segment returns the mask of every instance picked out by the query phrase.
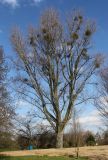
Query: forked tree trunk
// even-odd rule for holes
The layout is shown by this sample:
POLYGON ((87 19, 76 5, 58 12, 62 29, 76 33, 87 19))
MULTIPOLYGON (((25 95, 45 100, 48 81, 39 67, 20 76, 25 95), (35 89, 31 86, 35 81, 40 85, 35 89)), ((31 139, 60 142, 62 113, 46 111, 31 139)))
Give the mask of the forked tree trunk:
POLYGON ((56 148, 63 148, 63 131, 58 131, 60 132, 56 133, 56 148))

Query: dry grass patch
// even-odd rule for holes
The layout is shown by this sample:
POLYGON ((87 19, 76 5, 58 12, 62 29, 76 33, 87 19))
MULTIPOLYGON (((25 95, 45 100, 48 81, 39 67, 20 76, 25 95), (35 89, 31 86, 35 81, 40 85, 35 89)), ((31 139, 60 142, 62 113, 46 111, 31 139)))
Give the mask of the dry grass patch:
MULTIPOLYGON (((45 155, 52 156, 67 156, 71 155, 75 156, 75 148, 65 148, 61 149, 44 149, 34 150, 28 151, 30 150, 19 151, 3 152, 0 153, 1 155, 3 154, 9 156, 21 156, 36 155, 41 156, 45 155)), ((91 157, 92 160, 108 160, 108 146, 93 146, 89 147, 80 147, 80 156, 85 157, 91 157)))

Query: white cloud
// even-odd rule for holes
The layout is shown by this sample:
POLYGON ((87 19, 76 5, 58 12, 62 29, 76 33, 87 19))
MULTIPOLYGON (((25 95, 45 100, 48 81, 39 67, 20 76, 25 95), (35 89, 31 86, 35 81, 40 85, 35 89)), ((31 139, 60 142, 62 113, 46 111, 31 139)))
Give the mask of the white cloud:
POLYGON ((36 3, 39 3, 43 1, 44 0, 33 0, 35 4, 36 3))
MULTIPOLYGON (((13 8, 17 8, 15 7, 22 5, 20 4, 21 2, 21 0, 0 0, 0 3, 11 6, 13 8)), ((28 4, 31 5, 31 4, 33 5, 37 4, 36 5, 43 1, 44 0, 27 0, 28 3, 27 4, 25 0, 22 0, 22 2, 23 2, 25 3, 21 6, 24 6, 28 4)))
MULTIPOLYGON (((102 127, 103 129, 103 124, 102 120, 98 111, 94 109, 95 110, 93 110, 89 112, 86 111, 86 112, 79 116, 78 121, 80 124, 82 129, 85 130, 89 130, 94 132, 95 134, 99 129, 100 128, 102 127)), ((65 131, 66 132, 70 130, 72 126, 72 121, 71 119, 69 123, 68 123, 66 128, 65 131)))
POLYGON ((101 123, 98 111, 92 111, 88 116, 84 116, 79 118, 80 123, 84 124, 88 124, 91 125, 89 124, 98 125, 101 123))
POLYGON ((32 6, 37 5, 44 1, 45 0, 31 0, 30 6, 31 5, 32 6))
POLYGON ((22 100, 17 100, 15 103, 16 109, 16 113, 18 113, 20 115, 24 115, 28 112, 33 110, 34 108, 34 106, 33 106, 27 102, 22 100))
POLYGON ((18 102, 17 100, 15 104, 19 107, 25 107, 29 105, 26 101, 20 100, 18 100, 18 102))
POLYGON ((18 0, 0 0, 0 3, 9 5, 14 8, 17 6, 18 6, 18 0))

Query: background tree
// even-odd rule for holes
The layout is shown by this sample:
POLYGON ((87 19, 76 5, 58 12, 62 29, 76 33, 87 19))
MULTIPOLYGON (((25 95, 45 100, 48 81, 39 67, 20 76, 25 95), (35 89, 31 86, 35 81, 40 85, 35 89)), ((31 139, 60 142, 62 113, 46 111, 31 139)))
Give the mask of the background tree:
POLYGON ((105 131, 104 132, 102 137, 103 139, 102 138, 103 141, 103 145, 108 145, 108 130, 107 130, 105 131))
POLYGON ((10 130, 9 129, 7 130, 0 131, 0 149, 1 151, 4 150, 2 151, 6 150, 4 151, 9 150, 14 150, 18 149, 18 145, 16 139, 16 138, 10 130))
POLYGON ((7 79, 6 81, 7 73, 7 69, 8 69, 5 62, 3 49, 4 48, 0 47, 0 129, 2 129, 2 127, 6 127, 11 123, 11 119, 14 114, 14 110, 11 104, 9 92, 7 88, 8 87, 7 84, 7 79))
POLYGON ((22 117, 18 116, 16 118, 16 122, 15 120, 16 124, 16 130, 17 140, 20 148, 25 149, 27 149, 31 144, 33 147, 34 143, 34 137, 36 133, 37 129, 36 125, 36 121, 32 115, 28 112, 25 116, 26 117, 22 117))
POLYGON ((96 146, 97 145, 102 145, 102 140, 101 135, 98 131, 95 135, 96 146))
POLYGON ((74 105, 78 104, 85 101, 84 96, 82 100, 81 97, 82 93, 87 85, 90 78, 100 66, 102 59, 100 55, 94 56, 89 55, 89 49, 91 45, 91 39, 95 29, 94 23, 85 20, 85 19, 80 12, 75 12, 67 17, 66 25, 61 23, 59 16, 56 10, 49 9, 45 11, 41 17, 39 28, 36 29, 33 27, 30 28, 27 38, 23 38, 22 33, 18 29, 14 29, 11 35, 11 39, 13 47, 16 52, 19 59, 16 65, 19 72, 19 74, 16 78, 17 91, 22 94, 24 99, 32 104, 36 106, 37 111, 35 112, 40 113, 41 118, 43 115, 48 121, 54 130, 56 134, 56 147, 59 148, 63 146, 63 132, 66 125, 71 118, 74 105))
POLYGON ((81 110, 82 109, 78 110, 75 108, 74 107, 72 115, 72 119, 69 125, 70 130, 69 131, 69 132, 64 134, 64 147, 75 147, 76 156, 78 159, 79 155, 79 151, 81 145, 82 147, 84 144, 84 140, 83 136, 84 132, 82 129, 79 119, 79 115, 81 115, 81 110))
POLYGON ((14 110, 12 106, 10 97, 7 84, 7 72, 8 70, 5 60, 3 49, 4 48, 0 47, 0 148, 7 148, 11 146, 12 142, 12 135, 10 130, 12 129, 12 118, 14 115, 14 110), (7 142, 11 142, 10 144, 7 142))
POLYGON ((42 129, 41 127, 41 133, 40 131, 37 135, 38 139, 38 148, 55 148, 56 144, 56 138, 55 134, 52 130, 48 129, 50 128, 45 125, 41 125, 42 129))
POLYGON ((86 144, 89 146, 90 144, 90 146, 95 145, 95 137, 91 134, 89 134, 86 140, 86 144))
POLYGON ((98 90, 99 96, 95 101, 95 105, 97 108, 99 112, 103 119, 103 121, 107 128, 108 128, 108 68, 105 68, 101 70, 100 75, 101 81, 99 85, 99 89, 98 90))
POLYGON ((34 148, 49 148, 53 147, 54 149, 55 145, 55 135, 53 131, 49 128, 49 126, 41 124, 36 123, 36 121, 33 116, 31 116, 28 114, 25 118, 21 118, 20 116, 20 122, 17 118, 17 122, 16 126, 17 132, 16 131, 17 136, 17 140, 19 147, 19 148, 23 149, 27 149, 31 144, 33 147, 34 148))
POLYGON ((73 136, 74 140, 73 138, 74 146, 75 148, 76 146, 76 157, 79 158, 79 148, 81 144, 79 143, 81 143, 82 133, 81 125, 79 121, 79 112, 81 115, 81 110, 77 111, 74 107, 72 117, 72 125, 73 127, 72 128, 73 132, 72 130, 73 134, 73 136))
POLYGON ((87 131, 84 133, 84 137, 85 145, 90 146, 95 145, 96 144, 94 132, 93 134, 91 131, 87 131))

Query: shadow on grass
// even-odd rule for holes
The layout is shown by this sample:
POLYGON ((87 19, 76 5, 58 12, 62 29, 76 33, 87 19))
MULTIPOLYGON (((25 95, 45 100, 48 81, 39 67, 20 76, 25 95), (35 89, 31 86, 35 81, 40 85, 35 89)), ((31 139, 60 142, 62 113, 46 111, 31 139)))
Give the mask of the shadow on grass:
POLYGON ((0 160, 12 160, 12 157, 3 155, 0 155, 0 160))

